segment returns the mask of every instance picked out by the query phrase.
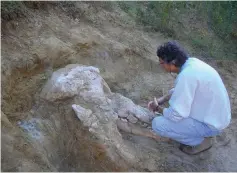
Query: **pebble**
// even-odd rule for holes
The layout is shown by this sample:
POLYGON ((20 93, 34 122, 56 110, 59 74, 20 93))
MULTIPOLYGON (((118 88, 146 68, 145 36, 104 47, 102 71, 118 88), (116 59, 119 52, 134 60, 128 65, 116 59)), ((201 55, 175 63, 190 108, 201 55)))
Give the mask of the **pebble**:
POLYGON ((130 113, 127 118, 129 122, 133 123, 137 123, 138 119, 132 115, 130 113))

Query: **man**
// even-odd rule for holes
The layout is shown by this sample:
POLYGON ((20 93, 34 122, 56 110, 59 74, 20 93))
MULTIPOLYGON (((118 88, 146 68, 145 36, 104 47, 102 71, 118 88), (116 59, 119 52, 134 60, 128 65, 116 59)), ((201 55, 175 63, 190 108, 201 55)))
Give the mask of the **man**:
POLYGON ((177 42, 168 42, 158 48, 157 55, 159 57, 160 65, 168 72, 178 73, 178 74, 173 91, 168 95, 156 100, 148 103, 148 108, 153 111, 162 113, 163 115, 153 119, 152 124, 152 129, 160 136, 170 138, 181 143, 180 148, 182 151, 188 154, 197 154, 210 148, 212 145, 211 137, 212 137, 218 134, 229 125, 231 118, 231 112, 230 103, 227 91, 219 75, 216 70, 204 62, 198 59, 189 57, 185 52, 178 44, 177 42), (160 107, 164 102, 169 100, 169 108, 160 107))

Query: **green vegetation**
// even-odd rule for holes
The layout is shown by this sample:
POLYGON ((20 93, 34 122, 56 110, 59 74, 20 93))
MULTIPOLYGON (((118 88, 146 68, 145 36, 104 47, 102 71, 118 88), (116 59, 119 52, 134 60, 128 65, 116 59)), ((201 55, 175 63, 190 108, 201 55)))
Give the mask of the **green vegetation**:
POLYGON ((237 42, 237 2, 233 1, 217 2, 206 1, 200 2, 188 2, 160 1, 156 2, 152 1, 148 2, 128 2, 124 1, 122 2, 118 2, 121 9, 123 10, 136 20, 137 24, 144 26, 145 29, 156 32, 157 31, 161 32, 168 36, 178 40, 184 40, 191 44, 198 51, 203 51, 202 55, 215 58, 236 58, 237 42))
MULTIPOLYGON (((190 44, 194 49, 196 54, 197 52, 204 57, 223 59, 237 59, 237 1, 189 1, 142 1, 138 2, 130 1, 120 1, 118 2, 87 2, 96 8, 101 8, 112 12, 115 8, 119 7, 136 21, 137 25, 142 26, 146 31, 161 32, 168 37, 190 44)), ((36 1, 32 2, 26 1, 8 1, 6 2, 1 2, 1 12, 3 20, 10 20, 17 17, 26 16, 27 10, 28 8, 39 9, 46 4, 47 5, 51 4, 54 6, 58 6, 62 8, 64 12, 68 13, 73 17, 83 17, 83 12, 76 8, 75 2, 44 2, 36 1)))
POLYGON ((5 1, 1 2, 1 18, 3 19, 10 20, 10 19, 18 17, 23 15, 24 14, 23 11, 24 7, 22 3, 23 2, 17 1, 6 1, 4 2, 5 1))
POLYGON ((120 7, 125 11, 135 17, 138 23, 151 26, 155 31, 163 31, 172 28, 173 24, 180 22, 180 17, 183 17, 185 15, 190 15, 190 13, 193 13, 198 16, 198 15, 208 22, 209 27, 213 29, 219 35, 224 38, 231 36, 237 37, 236 29, 237 21, 237 2, 233 1, 217 2, 206 1, 200 2, 179 2, 165 1, 167 2, 162 1, 154 2, 155 1, 147 2, 128 2, 119 2, 120 7))

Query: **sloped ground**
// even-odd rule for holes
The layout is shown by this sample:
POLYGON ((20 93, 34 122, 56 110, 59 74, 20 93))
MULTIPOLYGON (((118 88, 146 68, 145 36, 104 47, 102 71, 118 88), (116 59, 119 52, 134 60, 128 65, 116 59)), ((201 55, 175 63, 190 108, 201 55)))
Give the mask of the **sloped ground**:
POLYGON ((80 64, 98 67, 101 75, 108 84, 112 92, 117 92, 131 99, 136 103, 143 106, 155 95, 160 96, 171 88, 174 78, 160 69, 155 53, 157 46, 167 40, 161 34, 147 33, 137 29, 128 16, 117 9, 112 12, 99 7, 95 8, 92 4, 84 3, 77 3, 77 8, 83 12, 83 18, 72 18, 67 12, 61 11, 56 7, 52 7, 48 10, 39 10, 29 11, 29 17, 14 20, 2 24, 2 59, 1 63, 2 73, 2 171, 9 171, 119 171, 123 170, 128 171, 136 170, 147 171, 237 171, 236 146, 237 141, 236 130, 236 98, 237 84, 235 75, 237 74, 237 64, 233 61, 207 61, 216 68, 223 78, 230 95, 232 106, 232 124, 221 136, 216 137, 214 147, 208 151, 196 156, 187 156, 179 151, 175 142, 170 143, 160 142, 145 138, 122 133, 123 141, 126 146, 133 149, 133 155, 138 157, 130 163, 119 155, 115 154, 116 163, 106 154, 104 146, 99 143, 94 135, 89 132, 76 117, 70 105, 72 101, 67 99, 60 102, 52 103, 45 102, 39 96, 44 85, 54 71, 69 64, 80 64), (47 134, 43 144, 40 140, 43 134, 47 134))

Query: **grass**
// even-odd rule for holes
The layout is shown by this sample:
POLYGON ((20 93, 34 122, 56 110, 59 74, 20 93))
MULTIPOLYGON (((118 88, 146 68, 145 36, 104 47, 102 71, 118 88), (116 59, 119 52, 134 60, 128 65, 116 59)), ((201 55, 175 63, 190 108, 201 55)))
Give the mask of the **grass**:
POLYGON ((1 3, 1 19, 8 20, 10 20, 18 17, 24 15, 24 10, 23 12, 24 7, 22 2, 18 1, 7 1, 9 2, 4 1, 2 2, 1 3))
MULTIPOLYGON (((147 31, 156 32, 161 32, 167 37, 178 40, 182 42, 186 42, 194 48, 196 52, 204 52, 205 56, 212 57, 218 59, 220 59, 224 57, 228 59, 236 59, 237 41, 237 1, 217 1, 219 2, 205 1, 198 2, 190 1, 141 1, 137 2, 131 1, 121 1, 117 2, 91 2, 90 4, 99 8, 102 8, 108 11, 113 11, 115 6, 118 7, 129 15, 136 23, 147 31), (197 24, 201 25, 195 28, 191 28, 197 24)), ((60 6, 66 14, 70 14, 73 18, 84 18, 84 11, 81 11, 75 4, 75 2, 38 2, 16 1, 1 2, 1 12, 3 21, 6 20, 11 20, 18 17, 27 16, 27 8, 39 9, 46 4, 47 5, 60 6)))
POLYGON ((168 37, 186 42, 194 47, 197 52, 204 51, 206 56, 218 59, 225 57, 229 59, 235 59, 236 57, 235 53, 237 42, 237 2, 232 1, 220 2, 174 2, 170 1, 148 2, 124 2, 117 2, 122 10, 123 10, 136 20, 137 24, 145 27, 150 31, 157 32, 161 32, 168 37), (200 23, 199 28, 192 28, 196 23, 200 23), (205 25, 208 28, 201 28, 205 25), (233 52, 226 51, 231 49, 233 52))

